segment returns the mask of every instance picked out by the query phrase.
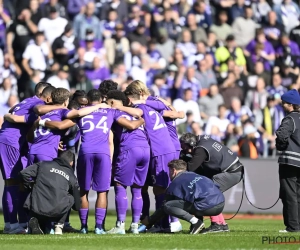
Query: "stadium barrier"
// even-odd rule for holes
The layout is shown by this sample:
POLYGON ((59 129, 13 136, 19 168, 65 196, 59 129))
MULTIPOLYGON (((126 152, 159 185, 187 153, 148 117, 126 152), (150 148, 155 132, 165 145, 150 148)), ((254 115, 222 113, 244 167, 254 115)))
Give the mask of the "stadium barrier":
MULTIPOLYGON (((245 159, 241 159, 241 162, 245 165, 246 173, 245 183, 247 194, 249 199, 255 206, 264 208, 273 205, 278 198, 279 194, 279 188, 278 165, 277 161, 273 159, 261 159, 255 160, 245 159)), ((240 205, 243 187, 242 182, 224 193, 226 198, 226 204, 224 212, 235 213, 240 205)), ((259 210, 251 206, 244 196, 243 203, 239 212, 246 213, 282 213, 282 204, 280 200, 273 208, 267 210, 259 210)), ((109 199, 108 205, 108 209, 115 210, 114 191, 112 187, 107 198, 109 199)), ((90 194, 90 207, 94 208, 96 196, 96 193, 92 191, 90 194)), ((155 202, 151 187, 149 191, 151 203, 151 210, 155 210, 155 202)), ((2 195, 4 184, 2 178, 0 181, 0 194, 2 195)), ((131 195, 129 187, 127 190, 128 194, 128 201, 131 201, 131 195)), ((2 205, 0 202, 0 209, 2 209, 2 205)), ((128 208, 130 208, 129 204, 128 208)))

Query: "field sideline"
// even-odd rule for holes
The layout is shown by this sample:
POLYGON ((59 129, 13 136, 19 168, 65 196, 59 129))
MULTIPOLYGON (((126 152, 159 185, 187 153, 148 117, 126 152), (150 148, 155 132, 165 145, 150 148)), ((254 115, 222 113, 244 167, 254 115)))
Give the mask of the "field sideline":
MULTIPOLYGON (((202 235, 188 235, 189 223, 182 222, 184 229, 184 233, 172 234, 141 234, 136 236, 131 234, 123 235, 94 235, 92 231, 94 224, 94 218, 90 214, 90 233, 86 235, 74 234, 65 234, 61 236, 47 235, 43 236, 25 235, 0 235, 0 249, 3 250, 67 250, 100 250, 105 249, 109 250, 118 249, 126 250, 135 249, 225 249, 253 249, 300 249, 300 244, 271 244, 267 241, 262 245, 262 237, 276 238, 277 236, 286 237, 294 236, 298 242, 300 234, 279 234, 278 230, 283 229, 283 223, 278 216, 261 217, 270 219, 258 219, 259 217, 255 216, 245 217, 248 219, 234 219, 228 222, 230 226, 231 232, 229 233, 202 235)), ((108 215, 105 228, 109 229, 114 226, 116 217, 113 215, 108 215)), ((75 228, 79 228, 80 224, 77 214, 73 213, 71 217, 71 223, 75 228)), ((129 228, 130 222, 130 218, 128 215, 125 228, 129 228)), ((3 229, 3 223, 1 219, 0 228, 3 229)), ((206 226, 210 222, 206 219, 206 226)), ((230 216, 226 215, 227 219, 230 216)))

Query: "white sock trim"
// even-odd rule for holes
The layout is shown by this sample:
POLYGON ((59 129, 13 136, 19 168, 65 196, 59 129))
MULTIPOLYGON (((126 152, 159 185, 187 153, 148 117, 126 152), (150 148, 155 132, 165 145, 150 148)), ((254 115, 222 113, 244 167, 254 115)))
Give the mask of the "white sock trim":
POLYGON ((190 221, 191 224, 196 224, 198 221, 199 220, 195 217, 193 217, 190 221))

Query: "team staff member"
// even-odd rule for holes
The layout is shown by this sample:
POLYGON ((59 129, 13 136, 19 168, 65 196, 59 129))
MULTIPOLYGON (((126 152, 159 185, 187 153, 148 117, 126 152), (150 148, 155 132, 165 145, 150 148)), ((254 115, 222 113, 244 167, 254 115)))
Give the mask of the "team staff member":
MULTIPOLYGON (((188 170, 192 171, 212 179, 214 183, 218 184, 222 193, 240 182, 243 178, 244 168, 238 157, 234 155, 230 149, 207 135, 205 135, 198 137, 190 133, 185 133, 180 139, 181 146, 182 150, 181 154, 181 158, 188 162, 188 170)), ((211 226, 202 231, 202 233, 221 232, 228 232, 229 230, 228 226, 225 222, 223 215, 221 214, 217 216, 211 216, 211 226)))
POLYGON ((31 190, 30 194, 25 203, 24 208, 29 210, 31 217, 29 224, 29 231, 33 234, 43 234, 40 224, 44 230, 43 224, 45 227, 48 222, 55 222, 55 234, 62 234, 63 227, 69 211, 72 207, 77 212, 80 208, 80 194, 76 176, 75 176, 72 168, 73 164, 73 153, 68 150, 61 153, 60 157, 55 159, 52 161, 47 161, 36 163, 21 171, 20 174, 25 189, 31 190))
POLYGON ((197 234, 200 230, 204 228, 203 216, 207 216, 218 215, 223 211, 225 198, 217 185, 210 179, 192 172, 187 172, 187 164, 182 160, 173 160, 168 163, 169 171, 169 175, 172 181, 166 190, 164 204, 151 216, 144 219, 139 229, 141 231, 146 228, 151 228, 156 222, 161 220, 164 216, 169 215, 176 217, 191 223, 190 234, 197 234))
POLYGON ((278 232, 295 232, 300 231, 300 206, 299 202, 300 198, 300 191, 299 187, 300 179, 300 131, 299 133, 300 125, 300 116, 299 112, 300 106, 300 97, 297 90, 293 89, 283 94, 281 98, 283 107, 287 115, 285 117, 282 121, 280 126, 276 132, 276 148, 280 154, 278 161, 279 165, 280 195, 283 205, 283 216, 286 229, 278 232))

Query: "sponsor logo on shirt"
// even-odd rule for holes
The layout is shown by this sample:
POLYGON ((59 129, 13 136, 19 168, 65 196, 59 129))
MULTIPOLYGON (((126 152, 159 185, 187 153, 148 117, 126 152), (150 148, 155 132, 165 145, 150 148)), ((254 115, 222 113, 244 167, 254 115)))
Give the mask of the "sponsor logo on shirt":
POLYGON ((216 142, 211 146, 218 151, 219 153, 222 148, 222 146, 218 143, 216 142))
POLYGON ((49 171, 52 173, 55 173, 61 175, 66 179, 69 181, 69 176, 64 172, 60 170, 53 168, 49 171))

